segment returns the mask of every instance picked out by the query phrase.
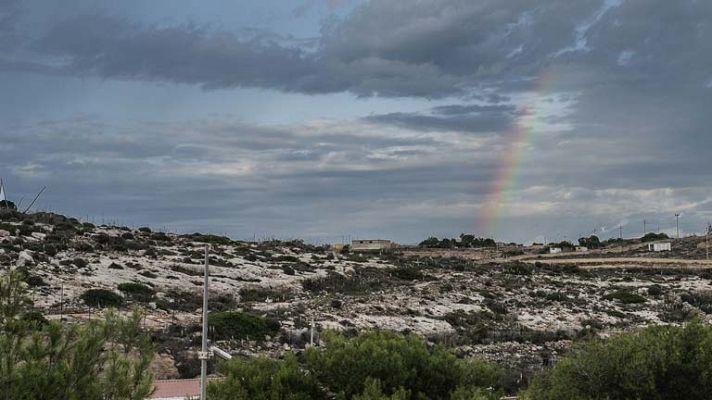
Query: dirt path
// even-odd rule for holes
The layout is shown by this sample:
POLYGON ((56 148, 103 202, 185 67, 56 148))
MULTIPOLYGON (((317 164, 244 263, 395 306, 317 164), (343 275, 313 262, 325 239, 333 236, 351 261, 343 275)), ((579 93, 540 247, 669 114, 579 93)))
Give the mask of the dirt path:
MULTIPOLYGON (((712 260, 705 260, 670 258, 627 257, 606 257, 604 258, 546 258, 544 262, 551 264, 575 264, 581 266, 589 266, 617 268, 622 266, 631 267, 646 267, 652 265, 668 266, 692 268, 712 268, 712 260)), ((543 260, 531 259, 521 260, 527 263, 533 263, 543 260)))

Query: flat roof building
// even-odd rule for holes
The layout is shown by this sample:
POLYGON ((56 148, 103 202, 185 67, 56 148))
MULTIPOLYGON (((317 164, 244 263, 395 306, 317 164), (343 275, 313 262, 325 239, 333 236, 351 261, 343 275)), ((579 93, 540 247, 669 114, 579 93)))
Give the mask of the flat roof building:
POLYGON ((351 251, 361 251, 378 250, 389 249, 393 247, 393 243, 389 240, 375 239, 369 240, 352 240, 351 245, 351 251))
POLYGON ((648 251, 656 252, 671 251, 671 242, 660 242, 656 243, 648 243, 648 251))

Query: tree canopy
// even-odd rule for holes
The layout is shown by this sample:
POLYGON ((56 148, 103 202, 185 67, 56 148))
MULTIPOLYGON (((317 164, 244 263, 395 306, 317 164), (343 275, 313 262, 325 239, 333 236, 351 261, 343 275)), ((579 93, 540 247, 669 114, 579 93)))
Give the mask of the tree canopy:
POLYGON ((27 291, 20 275, 14 271, 0 277, 0 399, 25 400, 45 399, 50 400, 143 400, 152 392, 152 377, 148 370, 153 351, 149 336, 140 329, 141 313, 137 311, 125 318, 112 311, 106 313, 104 318, 80 324, 63 324, 57 321, 48 321, 30 311, 27 291))
POLYGON ((419 247, 428 248, 475 248, 496 247, 496 243, 493 239, 476 237, 474 235, 462 233, 458 238, 447 238, 439 239, 436 237, 430 237, 426 239, 419 244, 419 247))

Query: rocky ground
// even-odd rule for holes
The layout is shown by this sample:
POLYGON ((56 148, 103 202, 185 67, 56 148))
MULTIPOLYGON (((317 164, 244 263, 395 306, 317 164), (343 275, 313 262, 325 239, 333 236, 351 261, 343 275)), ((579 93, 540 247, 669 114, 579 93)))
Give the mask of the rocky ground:
MULTIPOLYGON (((513 259, 496 252, 419 252, 407 250, 381 254, 336 253, 326 247, 309 245, 299 241, 247 243, 211 235, 180 235, 123 227, 96 226, 58 215, 42 213, 27 215, 6 212, 0 215, 0 266, 21 270, 32 290, 35 306, 51 318, 87 319, 118 298, 123 311, 138 305, 147 309, 146 326, 153 331, 159 354, 154 363, 158 378, 191 377, 199 372, 195 352, 198 348, 204 250, 208 244, 211 270, 211 311, 240 311, 256 316, 274 328, 268 336, 216 337, 218 345, 236 354, 277 356, 286 351, 301 351, 309 344, 312 324, 317 345, 321 331, 332 328, 352 335, 363 329, 384 329, 417 333, 435 344, 452 345, 461 356, 481 356, 505 365, 512 373, 512 380, 522 380, 568 351, 574 341, 654 324, 680 323, 696 317, 707 319, 712 310, 712 272, 705 263, 690 269, 658 263, 651 265, 609 264, 607 268, 581 267, 575 261, 553 262, 530 253, 513 259), (116 295, 113 301, 90 292, 101 288, 116 295)), ((662 257, 690 259, 702 254, 700 237, 676 241, 676 253, 662 257)), ((629 244, 625 256, 643 257, 641 246, 629 244)))

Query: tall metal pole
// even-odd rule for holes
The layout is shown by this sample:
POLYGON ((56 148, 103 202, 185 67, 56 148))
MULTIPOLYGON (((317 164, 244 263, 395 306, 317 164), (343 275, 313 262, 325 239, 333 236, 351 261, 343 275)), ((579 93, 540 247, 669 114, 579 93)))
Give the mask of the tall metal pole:
POLYGON ((209 245, 205 244, 205 257, 204 280, 203 306, 202 313, 202 344, 200 357, 201 361, 201 391, 200 400, 206 400, 207 382, 207 372, 208 350, 207 340, 208 330, 208 317, 209 277, 209 245))
POLYGON ((64 283, 62 279, 61 284, 60 303, 60 322, 62 322, 64 320, 63 315, 63 309, 64 303, 63 299, 64 295, 64 283))
POLYGON ((678 213, 675 214, 676 219, 677 233, 677 238, 680 239, 679 221, 679 218, 680 214, 678 213))

